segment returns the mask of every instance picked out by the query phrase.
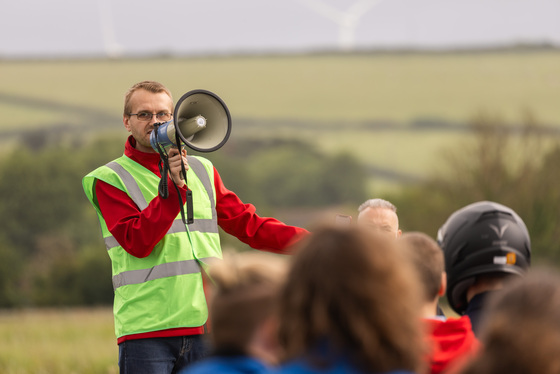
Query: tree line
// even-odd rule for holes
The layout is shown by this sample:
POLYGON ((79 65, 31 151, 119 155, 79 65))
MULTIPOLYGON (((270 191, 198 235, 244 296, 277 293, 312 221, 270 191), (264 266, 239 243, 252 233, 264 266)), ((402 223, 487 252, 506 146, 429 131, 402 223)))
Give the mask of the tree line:
POLYGON ((442 153, 442 168, 436 171, 423 183, 407 188, 401 193, 392 197, 399 208, 399 214, 405 225, 404 229, 423 231, 435 237, 439 228, 454 211, 470 203, 483 200, 495 201, 510 207, 518 213, 526 224, 531 237, 532 247, 532 262, 554 266, 560 265, 560 170, 560 145, 557 132, 541 127, 531 115, 527 114, 522 123, 516 127, 508 126, 498 117, 483 113, 474 118, 470 125, 472 138, 459 145, 455 145, 442 153))

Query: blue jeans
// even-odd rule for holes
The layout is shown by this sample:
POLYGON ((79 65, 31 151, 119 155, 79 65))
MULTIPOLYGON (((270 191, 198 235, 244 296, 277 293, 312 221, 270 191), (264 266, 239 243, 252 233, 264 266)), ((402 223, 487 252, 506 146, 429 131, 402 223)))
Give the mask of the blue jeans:
POLYGON ((119 368, 121 374, 165 374, 177 373, 191 363, 201 359, 208 355, 208 345, 203 334, 190 336, 140 339, 125 341, 119 345, 119 368))

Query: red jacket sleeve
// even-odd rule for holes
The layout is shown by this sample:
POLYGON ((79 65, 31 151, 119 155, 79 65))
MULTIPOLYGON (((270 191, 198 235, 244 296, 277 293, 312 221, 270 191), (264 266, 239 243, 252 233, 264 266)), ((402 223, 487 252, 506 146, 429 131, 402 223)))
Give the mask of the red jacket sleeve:
POLYGON ((310 232, 302 228, 287 225, 280 221, 273 218, 261 217, 256 214, 256 208, 251 204, 244 204, 235 193, 227 189, 224 185, 216 169, 214 169, 214 183, 216 191, 216 207, 219 226, 226 232, 236 237, 253 248, 277 253, 286 254, 290 253, 290 246, 310 232))
MULTIPOLYGON (((148 256, 156 245, 165 235, 180 211, 180 206, 177 193, 170 179, 169 182, 169 195, 167 199, 163 199, 158 195, 150 202, 147 208, 141 211, 125 192, 100 180, 96 180, 95 188, 98 204, 110 232, 126 251, 132 255, 140 258, 148 256)), ((181 189, 182 201, 185 202, 186 188, 181 189)))

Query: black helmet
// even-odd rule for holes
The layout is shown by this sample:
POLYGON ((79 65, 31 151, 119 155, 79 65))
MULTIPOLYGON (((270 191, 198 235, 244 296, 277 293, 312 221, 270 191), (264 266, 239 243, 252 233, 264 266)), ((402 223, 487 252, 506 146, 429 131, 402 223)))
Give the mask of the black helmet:
POLYGON ((531 247, 529 233, 522 219, 511 209, 498 203, 487 201, 481 201, 469 205, 458 210, 452 214, 438 231, 437 240, 444 253, 447 276, 447 297, 450 305, 455 312, 461 314, 467 308, 466 291, 474 282, 476 276, 484 274, 506 274, 523 275, 530 265, 531 247))

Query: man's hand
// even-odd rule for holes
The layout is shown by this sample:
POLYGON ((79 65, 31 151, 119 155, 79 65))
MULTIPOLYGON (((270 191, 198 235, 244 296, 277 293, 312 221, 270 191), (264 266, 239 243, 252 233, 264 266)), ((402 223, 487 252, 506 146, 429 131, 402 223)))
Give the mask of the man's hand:
POLYGON ((182 149, 180 154, 178 148, 170 148, 168 152, 169 175, 176 185, 181 188, 185 185, 185 181, 182 179, 181 170, 181 160, 183 161, 185 168, 186 172, 189 168, 186 156, 187 156, 187 151, 184 149, 182 149))

